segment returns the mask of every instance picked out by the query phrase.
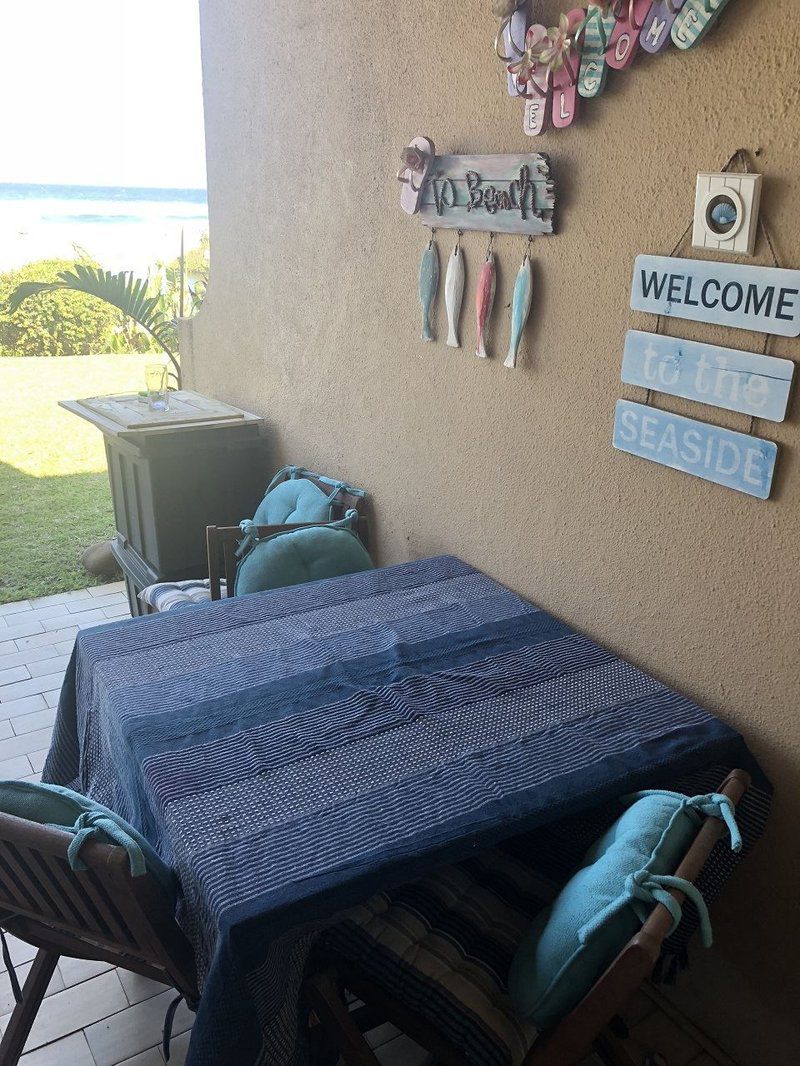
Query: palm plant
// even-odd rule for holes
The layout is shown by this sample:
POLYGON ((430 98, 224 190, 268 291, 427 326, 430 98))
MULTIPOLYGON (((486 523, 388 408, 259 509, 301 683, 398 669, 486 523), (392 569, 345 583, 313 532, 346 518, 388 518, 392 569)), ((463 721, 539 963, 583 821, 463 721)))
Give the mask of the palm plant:
POLYGON ((8 311, 15 312, 26 299, 41 293, 59 290, 70 290, 94 296, 116 307, 148 333, 168 357, 174 369, 173 377, 180 389, 181 376, 178 358, 178 338, 176 322, 164 310, 161 295, 148 295, 148 280, 134 277, 132 271, 115 273, 77 262, 72 269, 61 272, 56 282, 24 282, 13 291, 8 301, 8 311))

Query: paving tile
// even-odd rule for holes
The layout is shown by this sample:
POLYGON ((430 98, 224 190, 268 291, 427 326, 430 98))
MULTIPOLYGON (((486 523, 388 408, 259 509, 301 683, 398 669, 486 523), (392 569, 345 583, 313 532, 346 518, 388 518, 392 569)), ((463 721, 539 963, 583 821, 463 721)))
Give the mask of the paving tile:
POLYGON ((702 1050, 688 1034, 658 1009, 630 1029, 630 1037, 633 1042, 648 1052, 659 1052, 668 1058, 670 1066, 687 1066, 702 1050))
POLYGON ((0 604, 0 616, 7 616, 31 610, 31 603, 27 600, 21 600, 8 603, 0 604))
MULTIPOLYGON (((24 1055, 20 1061, 20 1066, 96 1066, 83 1033, 78 1032, 24 1055)), ((41 1011, 45 1010, 44 1004, 41 1011)))
POLYGON ((115 606, 104 608, 104 615, 109 619, 113 619, 127 617, 130 615, 130 608, 126 599, 124 602, 115 606))
POLYGON ((90 595, 89 589, 83 589, 60 593, 37 598, 30 601, 32 608, 45 607, 54 604, 80 599, 88 599, 90 595))
POLYGON ((421 1066, 429 1062, 429 1054, 412 1041, 409 1037, 403 1035, 381 1046, 376 1053, 383 1066, 421 1066))
POLYGON ((0 639, 0 656, 4 656, 16 652, 18 649, 15 641, 6 639, 0 639))
POLYGON ((56 715, 56 709, 53 707, 49 707, 44 710, 37 711, 33 713, 16 717, 11 720, 11 726, 15 735, 21 735, 39 730, 43 728, 52 728, 56 715))
MULTIPOLYGON (((72 614, 65 612, 60 613, 54 616, 42 619, 40 623, 44 631, 52 632, 78 625, 78 622, 81 617, 98 614, 102 616, 102 611, 96 611, 89 609, 78 614, 72 614)), ((86 601, 87 605, 91 608, 91 601, 86 601)))
MULTIPOLYGON (((180 1035, 173 1037, 170 1043, 170 1053, 169 1066, 184 1066, 187 1058, 191 1036, 191 1029, 180 1035)), ((163 1066, 165 1061, 162 1055, 159 1066, 163 1066)))
POLYGON ((75 637, 78 631, 77 625, 72 625, 66 628, 55 631, 45 631, 39 632, 31 636, 19 639, 15 641, 16 649, 20 651, 24 651, 30 648, 37 648, 46 645, 57 645, 68 640, 75 637))
POLYGON ((125 584, 123 580, 117 581, 92 587, 86 590, 91 597, 99 597, 114 594, 125 594, 125 584))
MULTIPOLYGON (((8 973, 5 971, 0 974, 0 1017, 12 1011, 16 1005, 8 973)), ((64 985, 60 973, 56 970, 48 987, 47 996, 63 989, 64 985)), ((32 962, 15 967, 17 978, 22 987, 32 967, 32 962)))
POLYGON ((144 1000, 167 990, 169 986, 151 979, 118 967, 118 976, 125 992, 129 1003, 133 1005, 144 1000))
MULTIPOLYGON (((159 1048, 155 1047, 123 1061, 119 1066, 164 1066, 164 1061, 159 1048)), ((177 1061, 174 1053, 170 1059, 170 1066, 176 1066, 177 1061)), ((94 1065, 94 1058, 92 1062, 94 1065)))
POLYGON ((31 765, 32 771, 35 773, 41 773, 43 769, 49 750, 49 744, 48 747, 42 749, 36 752, 30 753, 27 757, 31 765))
POLYGON ((31 774, 27 776, 19 779, 19 780, 31 783, 41 783, 41 774, 31 774))
MULTIPOLYGON (((26 1049, 34 1049, 77 1031, 126 1008, 127 1001, 115 971, 110 971, 82 984, 68 988, 49 997, 46 1010, 40 1010, 34 1023, 26 1049)), ((0 1021, 0 1026, 5 1028, 9 1015, 5 1015, 0 1021)))
POLYGON ((4 686, 10 684, 30 679, 32 676, 26 666, 21 665, 10 668, 0 669, 0 686, 4 686))
POLYGON ((56 657, 60 654, 52 644, 36 648, 30 648, 24 651, 16 650, 4 655, 0 655, 0 669, 9 668, 20 665, 27 666, 30 671, 30 666, 35 663, 56 657))
POLYGON ((28 776, 33 772, 33 768, 26 756, 17 756, 17 757, 0 761, 0 779, 15 780, 21 780, 28 776))
MULTIPOLYGON (((34 959, 37 952, 37 948, 17 938, 10 934, 6 934, 6 938, 11 959, 15 968, 30 962, 34 959)), ((5 964, 0 955, 0 973, 5 973, 6 969, 5 964)))
POLYGON ((0 704, 0 714, 4 718, 9 718, 16 717, 36 711, 45 709, 47 705, 42 693, 20 699, 0 704))
POLYGON ((71 655, 75 642, 75 638, 73 634, 72 638, 61 641, 54 646, 56 648, 59 655, 68 654, 66 655, 71 655))
POLYGON ((43 694, 48 707, 52 708, 57 707, 59 702, 61 689, 59 688, 43 694))
POLYGON ((23 616, 12 616, 13 625, 9 625, 0 629, 0 638, 5 642, 9 640, 15 640, 36 634, 41 634, 44 630, 44 623, 35 619, 28 619, 23 616))
POLYGON ((106 596, 92 597, 90 600, 73 602, 66 605, 67 610, 70 614, 75 613, 86 613, 89 611, 100 610, 113 607, 125 602, 124 598, 119 595, 110 595, 106 596))
POLYGON ((0 759, 8 759, 15 756, 29 754, 49 745, 52 732, 50 728, 43 728, 30 733, 0 741, 0 759))
POLYGON ((0 687, 0 703, 7 702, 48 691, 60 686, 63 680, 64 671, 62 670, 10 684, 0 687))
MULTIPOLYGON (((69 617, 69 613, 66 608, 65 604, 58 603, 36 608, 32 610, 30 617, 37 620, 42 621, 56 617, 69 617)), ((86 600, 77 603, 89 605, 92 601, 86 600)))
POLYGON ((65 987, 71 987, 114 969, 112 965, 106 962, 80 959, 62 956, 59 961, 58 968, 65 987))
MULTIPOLYGON (((97 1066, 113 1066, 147 1049, 157 1045, 161 1037, 166 1010, 175 994, 171 989, 163 993, 132 1006, 111 1017, 107 1017, 85 1028, 85 1034, 97 1066)), ((193 1016, 183 1002, 175 1013, 173 1032, 177 1036, 191 1027, 193 1016)), ((104 980, 103 976, 94 980, 104 980)))
POLYGON ((61 672, 65 671, 69 663, 71 655, 66 654, 62 654, 44 660, 26 664, 26 667, 32 678, 45 675, 49 673, 61 672))
POLYGON ((0 722, 0 739, 4 739, 14 734, 14 730, 9 719, 2 719, 0 722))
POLYGON ((402 1035, 399 1029, 392 1024, 387 1022, 378 1026, 364 1034, 366 1042, 373 1048, 377 1048, 402 1035))

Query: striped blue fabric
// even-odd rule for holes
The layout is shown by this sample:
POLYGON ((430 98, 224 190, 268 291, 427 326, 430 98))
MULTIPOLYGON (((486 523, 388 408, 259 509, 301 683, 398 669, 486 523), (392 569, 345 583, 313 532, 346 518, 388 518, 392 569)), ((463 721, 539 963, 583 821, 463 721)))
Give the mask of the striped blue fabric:
POLYGON ((634 789, 668 784, 678 776, 713 764, 754 766, 739 735, 710 714, 456 558, 440 557, 81 631, 64 686, 44 780, 71 785, 109 806, 137 827, 177 870, 182 889, 179 917, 196 950, 204 992, 187 1060, 191 1066, 246 1066, 250 1063, 299 1064, 305 1059, 296 1003, 305 960, 317 934, 338 912, 371 894, 543 824, 584 811, 634 789))

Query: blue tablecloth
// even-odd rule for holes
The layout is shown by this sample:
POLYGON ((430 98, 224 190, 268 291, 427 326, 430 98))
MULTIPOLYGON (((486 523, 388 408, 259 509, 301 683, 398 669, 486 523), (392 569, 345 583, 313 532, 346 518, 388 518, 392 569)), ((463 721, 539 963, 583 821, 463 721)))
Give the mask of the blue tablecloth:
POLYGON ((183 895, 178 916, 197 953, 203 993, 189 1051, 189 1066, 299 1063, 304 1046, 297 1038, 297 995, 308 950, 324 921, 378 887, 399 882, 525 830, 590 808, 631 789, 667 784, 707 766, 754 766, 741 737, 717 718, 456 558, 443 557, 81 631, 65 682, 44 779, 77 788, 124 815, 178 871, 183 895))

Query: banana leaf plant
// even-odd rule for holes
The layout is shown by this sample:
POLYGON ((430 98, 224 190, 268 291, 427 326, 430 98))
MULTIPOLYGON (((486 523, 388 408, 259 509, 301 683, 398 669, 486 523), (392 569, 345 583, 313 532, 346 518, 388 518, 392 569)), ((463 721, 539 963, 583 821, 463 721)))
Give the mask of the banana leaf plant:
POLYGON ((25 300, 40 293, 61 290, 70 290, 94 296, 116 307, 150 335, 168 357, 174 369, 171 375, 176 381, 177 387, 181 388, 181 376, 178 358, 178 338, 176 322, 163 312, 160 295, 148 296, 148 280, 134 277, 132 272, 113 273, 93 266, 76 263, 72 269, 61 272, 55 282, 24 282, 13 291, 8 300, 8 310, 12 313, 18 309, 25 300))

